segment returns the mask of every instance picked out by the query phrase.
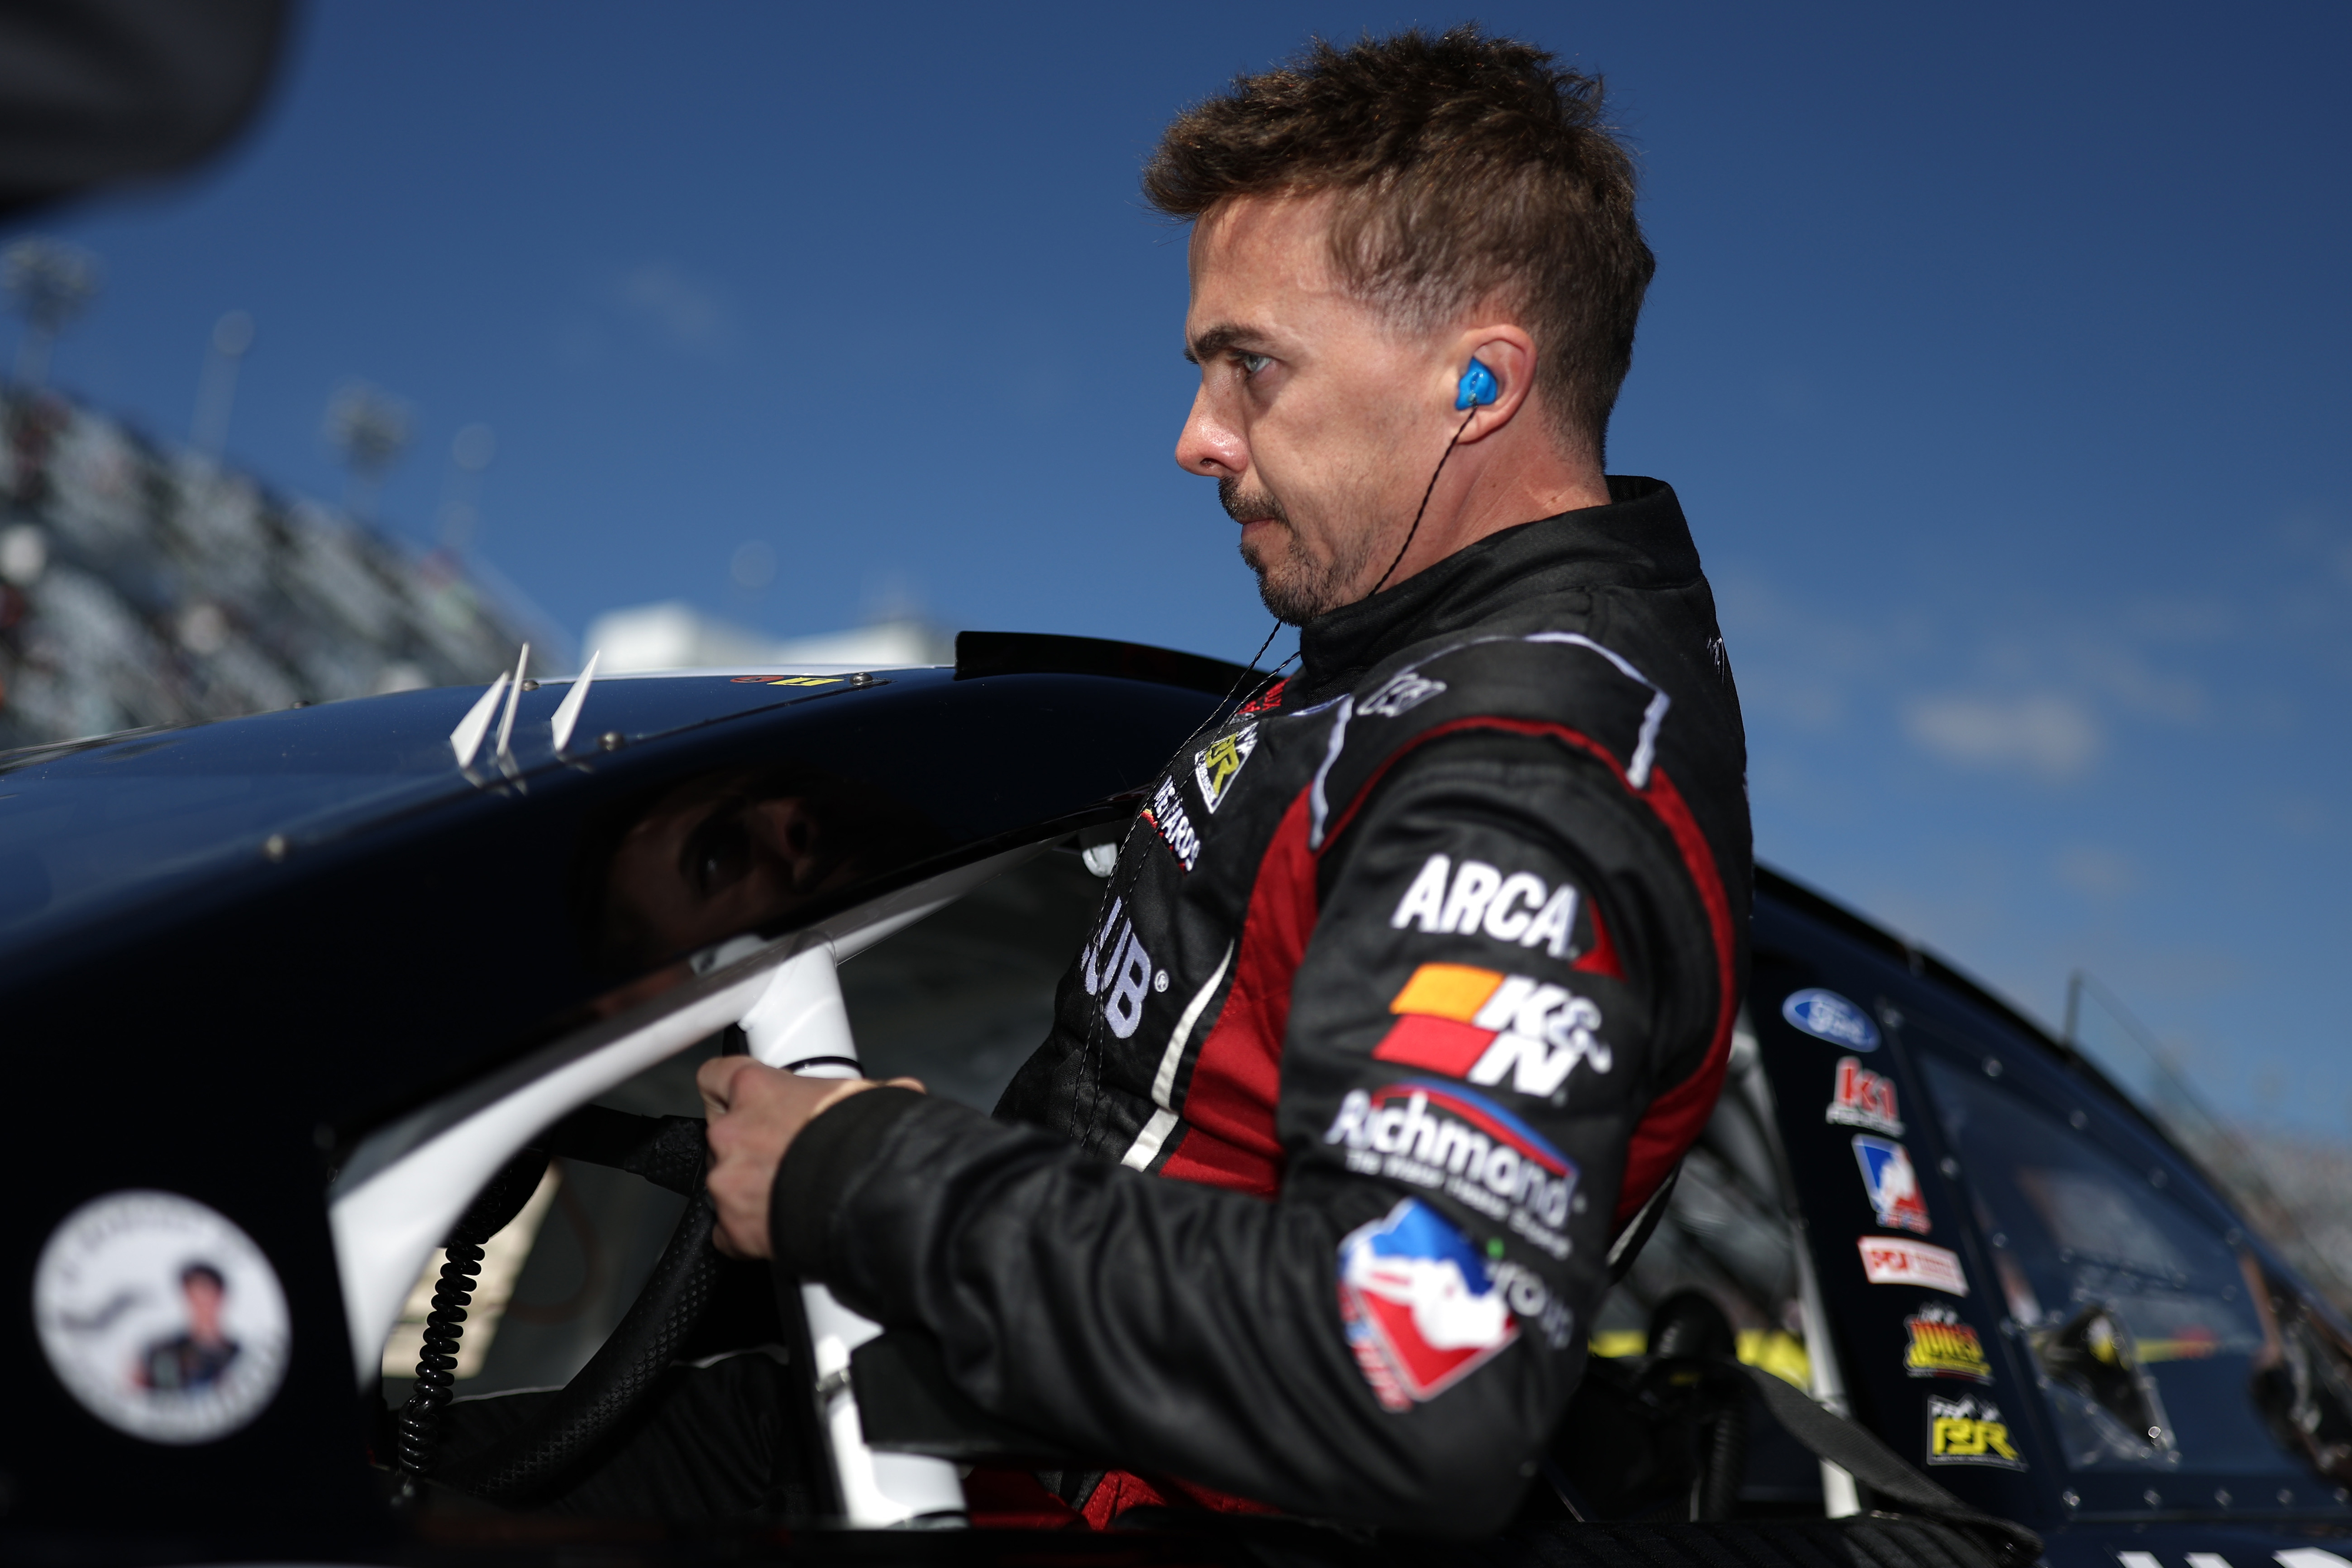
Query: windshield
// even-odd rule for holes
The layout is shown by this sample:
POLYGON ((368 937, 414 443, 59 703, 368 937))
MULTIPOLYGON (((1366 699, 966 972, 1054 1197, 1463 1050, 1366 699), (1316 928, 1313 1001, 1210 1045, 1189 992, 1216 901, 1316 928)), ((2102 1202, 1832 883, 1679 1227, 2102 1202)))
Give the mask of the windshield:
POLYGON ((1979 1224, 1990 1243, 2010 1333, 2022 1339, 2065 1464, 2073 1472, 2214 1477, 2217 1503, 2291 1503, 2297 1481, 2311 1501, 2313 1472, 2352 1480, 2352 1454, 2340 1432, 2351 1409, 2343 1349, 2300 1306, 2296 1293, 2269 1276, 2240 1232, 2181 1195, 2168 1162, 2127 1158, 2128 1142, 2099 1136, 2086 1109, 2060 1114, 1987 1071, 1926 1052, 1924 1061, 1948 1145, 1959 1152, 1979 1224))

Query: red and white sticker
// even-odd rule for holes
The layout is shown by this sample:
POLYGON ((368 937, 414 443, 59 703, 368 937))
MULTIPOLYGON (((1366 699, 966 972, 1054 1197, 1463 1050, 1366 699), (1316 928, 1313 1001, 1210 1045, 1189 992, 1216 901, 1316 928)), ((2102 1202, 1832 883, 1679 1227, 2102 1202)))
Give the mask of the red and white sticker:
POLYGON ((1858 1057, 1849 1054, 1839 1061, 1835 1073, 1833 1099, 1824 1113, 1826 1123, 1851 1125, 1900 1139, 1906 1131, 1898 1113, 1896 1089, 1891 1079, 1864 1067, 1858 1057))
POLYGON ((1885 1237, 1862 1237, 1856 1240, 1868 1282, 1923 1287, 1958 1296, 1969 1294, 1958 1256, 1948 1249, 1905 1239, 1885 1237))

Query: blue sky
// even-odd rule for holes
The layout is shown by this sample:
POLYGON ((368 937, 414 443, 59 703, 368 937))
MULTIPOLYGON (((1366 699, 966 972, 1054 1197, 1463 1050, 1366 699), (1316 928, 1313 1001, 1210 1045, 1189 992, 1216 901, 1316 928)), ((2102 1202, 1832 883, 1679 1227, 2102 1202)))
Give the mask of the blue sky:
POLYGON ((487 422, 499 451, 480 486, 481 556, 575 634, 602 609, 677 596, 783 634, 835 629, 906 597, 943 624, 1120 634, 1240 658, 1266 628, 1211 490, 1169 460, 1192 381, 1179 356, 1183 246, 1136 198, 1136 169, 1169 112, 1304 39, 1477 17, 1603 73, 1645 171, 1645 221, 1662 264, 1611 446, 1612 467, 1675 483, 1711 568, 1748 708, 1762 856, 1927 942, 2054 1021, 2071 967, 2090 966, 2179 1048, 2205 1092, 2237 1113, 2339 1134, 2352 1117, 2352 1030, 2337 995, 2351 941, 2352 478, 2349 12, 2333 6, 1490 5, 1473 14, 1364 3, 1060 7, 335 4, 308 13, 276 101, 245 143, 194 181, 44 218, 105 258, 107 295, 58 350, 57 379, 163 435, 185 432, 210 325, 231 307, 255 316, 229 451, 289 489, 342 493, 319 430, 329 394, 361 377, 413 402, 420 439, 383 499, 387 527, 429 539, 459 427, 487 422), (730 583, 729 559, 751 539, 777 552, 776 580, 756 597, 730 583))

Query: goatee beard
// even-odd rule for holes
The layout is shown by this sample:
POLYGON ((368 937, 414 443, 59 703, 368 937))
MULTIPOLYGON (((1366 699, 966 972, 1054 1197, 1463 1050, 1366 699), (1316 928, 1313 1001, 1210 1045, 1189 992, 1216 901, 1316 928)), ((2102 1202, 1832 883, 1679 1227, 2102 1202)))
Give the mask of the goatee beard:
POLYGON ((1354 551, 1355 559, 1318 564, 1307 559, 1298 547, 1297 535, 1281 504, 1267 492, 1244 492, 1238 480, 1228 476, 1218 481, 1219 503, 1235 521, 1272 521, 1290 536, 1291 547, 1279 568, 1270 568, 1245 538, 1239 547, 1241 556, 1258 579, 1262 602, 1279 622, 1298 627, 1338 606, 1341 584, 1358 576, 1370 546, 1354 551))

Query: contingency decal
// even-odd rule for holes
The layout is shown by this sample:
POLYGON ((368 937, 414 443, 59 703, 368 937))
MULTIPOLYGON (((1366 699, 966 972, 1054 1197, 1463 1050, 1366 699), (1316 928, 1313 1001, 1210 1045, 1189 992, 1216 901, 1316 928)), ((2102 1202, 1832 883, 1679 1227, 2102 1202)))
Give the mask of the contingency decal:
POLYGON ((840 683, 847 677, 827 677, 804 675, 779 677, 762 674, 730 677, 733 684, 761 684, 786 687, 815 687, 840 683))
POLYGON ((1996 1406, 1980 1396, 1965 1395, 1951 1398, 1930 1395, 1927 1400, 1928 1436, 1926 1462, 1930 1465, 1974 1465, 2023 1471, 2027 1468, 2010 1440, 2009 1429, 1996 1406))
POLYGON ((1557 1094, 1579 1061, 1603 1074, 1613 1065, 1611 1048, 1594 1035, 1603 1020, 1598 1005, 1555 984, 1471 966, 1433 963, 1421 965, 1389 1005, 1398 1020, 1371 1053, 1378 1060, 1429 1069, 1483 1086, 1500 1085, 1507 1075, 1515 1092, 1542 1098, 1557 1094))
POLYGON ((1891 1079, 1863 1067, 1858 1057, 1850 1055, 1840 1059, 1836 1069, 1833 1097, 1824 1114, 1826 1123, 1860 1127, 1900 1138, 1906 1131, 1898 1114, 1896 1091, 1891 1079))
POLYGON ((1195 776, 1205 808, 1213 814, 1219 809, 1233 781, 1254 751, 1257 734, 1255 721, 1228 735, 1219 737, 1195 755, 1195 776))
POLYGON ((183 1445, 210 1442, 243 1427, 270 1402, 284 1378, 290 1345, 288 1310, 279 1281, 261 1249, 229 1218, 204 1204, 168 1191, 126 1190, 89 1201, 67 1217, 45 1244, 36 1267, 33 1295, 37 1329, 48 1362, 65 1388, 90 1413, 119 1430, 152 1442, 183 1445))
POLYGON ((1919 1286, 1965 1297, 1969 1291, 1958 1255, 1947 1249, 1902 1238, 1869 1236, 1856 1239, 1867 1281, 1871 1283, 1919 1286))
POLYGON ((1380 1219, 1370 1222, 1345 1237, 1338 1249, 1339 1311, 1348 1339, 1361 1372, 1382 1406, 1393 1413, 1434 1397, 1515 1342, 1518 1324, 1479 1253, 1435 1210, 1417 1198, 1404 1198, 1380 1219))
POLYGON ((1879 1224, 1884 1228, 1906 1229, 1923 1235, 1930 1232, 1931 1225, 1914 1166, 1903 1144, 1869 1134, 1855 1134, 1852 1143, 1864 1187, 1879 1224))
POLYGON ((1785 998, 1780 1010, 1789 1024, 1812 1036, 1860 1053, 1875 1051, 1881 1042, 1878 1029, 1866 1013, 1849 999, 1834 992, 1818 988, 1798 990, 1785 998))
POLYGON ((1454 1085, 1433 1081, 1407 1080, 1373 1090, 1350 1090, 1326 1134, 1326 1144, 1345 1146, 1348 1168, 1436 1189, 1504 1224, 1559 1259, 1567 1256, 1570 1247, 1564 1233, 1580 1173, 1548 1140, 1509 1112, 1454 1085))
POLYGON ((1907 1337, 1905 1363, 1906 1375, 1914 1378, 1958 1378, 1989 1385, 1992 1380, 1991 1370, 1977 1331, 1948 1307, 1930 1302, 1905 1320, 1907 1337))

